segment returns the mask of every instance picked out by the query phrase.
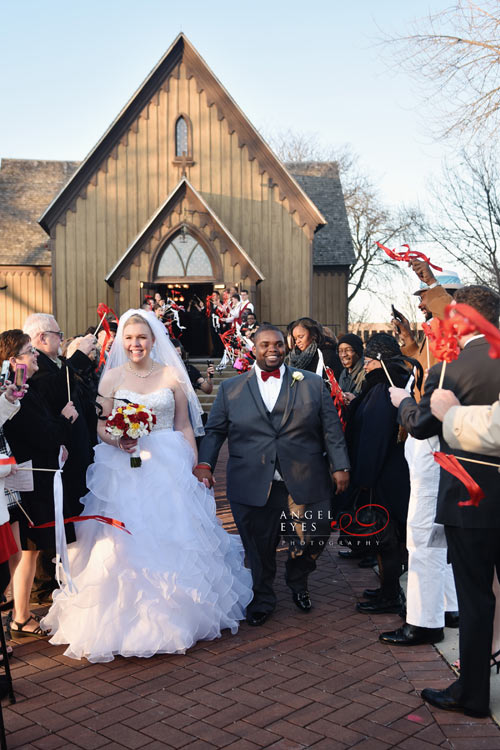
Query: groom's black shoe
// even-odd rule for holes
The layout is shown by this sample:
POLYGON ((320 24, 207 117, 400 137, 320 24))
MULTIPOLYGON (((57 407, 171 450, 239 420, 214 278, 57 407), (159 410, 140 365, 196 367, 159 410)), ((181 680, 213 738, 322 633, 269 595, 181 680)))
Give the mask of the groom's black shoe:
POLYGON ((247 623, 252 626, 259 626, 264 624, 269 617, 269 613, 259 612, 255 612, 247 614, 246 619, 247 623))
POLYGON ((293 600, 297 607, 302 611, 307 612, 311 610, 312 604, 308 591, 305 591, 300 593, 293 593, 293 600))

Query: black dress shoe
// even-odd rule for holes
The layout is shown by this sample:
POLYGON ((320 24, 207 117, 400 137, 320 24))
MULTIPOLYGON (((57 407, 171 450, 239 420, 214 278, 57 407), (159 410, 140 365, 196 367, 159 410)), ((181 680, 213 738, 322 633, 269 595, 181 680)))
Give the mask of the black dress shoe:
POLYGON ((378 562, 377 557, 373 555, 364 555, 358 564, 358 567, 363 568, 370 568, 375 566, 378 562))
POLYGON ((462 706, 455 701, 445 690, 442 691, 428 688, 424 688, 421 693, 422 698, 433 706, 441 710, 453 711, 465 714, 465 715, 480 718, 484 718, 490 716, 490 711, 479 711, 462 706))
MULTIPOLYGON (((368 589, 364 589, 362 596, 365 598, 371 599, 380 598, 382 589, 380 588, 368 589)), ((399 587, 399 595, 403 602, 407 601, 406 600, 405 593, 401 587, 399 587)))
POLYGON ((292 597, 294 602, 298 608, 302 611, 307 612, 311 610, 312 604, 308 591, 306 591, 299 593, 293 593, 292 597))
POLYGON ((380 597, 367 602, 359 602, 355 605, 358 612, 368 614, 377 614, 390 613, 399 614, 404 604, 400 597, 393 599, 387 599, 380 597))
POLYGON ((405 623, 402 627, 394 631, 386 632, 379 635, 379 640, 385 643, 392 645, 413 646, 425 644, 434 644, 444 640, 444 635, 443 628, 429 628, 417 626, 405 623))
POLYGON ((459 628, 459 611, 450 611, 445 613, 445 627, 452 628, 459 628))
POLYGON ((259 612, 255 612, 253 613, 247 614, 246 619, 247 623, 252 626, 259 626, 264 624, 269 617, 269 613, 259 612))

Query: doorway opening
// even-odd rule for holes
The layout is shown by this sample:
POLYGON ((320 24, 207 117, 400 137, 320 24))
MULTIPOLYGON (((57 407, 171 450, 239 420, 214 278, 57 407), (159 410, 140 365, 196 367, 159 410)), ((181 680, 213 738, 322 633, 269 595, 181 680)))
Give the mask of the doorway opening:
POLYGON ((171 281, 173 282, 141 282, 141 305, 149 298, 155 299, 155 295, 160 294, 160 299, 166 302, 170 299, 179 307, 179 324, 185 328, 178 331, 177 327, 174 328, 180 339, 186 351, 191 358, 200 358, 212 356, 212 345, 210 333, 210 320, 206 315, 206 297, 212 294, 214 287, 213 283, 189 283, 171 281))

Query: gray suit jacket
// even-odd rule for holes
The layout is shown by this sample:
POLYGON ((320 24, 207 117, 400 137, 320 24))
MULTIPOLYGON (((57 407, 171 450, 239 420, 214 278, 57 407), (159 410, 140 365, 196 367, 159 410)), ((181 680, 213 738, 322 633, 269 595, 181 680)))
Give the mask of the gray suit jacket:
POLYGON ((227 437, 229 445, 229 459, 227 471, 227 491, 230 502, 253 506, 265 506, 277 464, 288 490, 296 503, 301 505, 329 499, 332 493, 331 465, 334 471, 349 468, 349 460, 342 429, 336 410, 321 377, 312 373, 301 371, 305 379, 292 385, 292 370, 286 367, 278 400, 272 412, 268 413, 261 397, 255 370, 222 382, 211 410, 199 452, 199 461, 209 463, 214 469, 220 448, 227 437))

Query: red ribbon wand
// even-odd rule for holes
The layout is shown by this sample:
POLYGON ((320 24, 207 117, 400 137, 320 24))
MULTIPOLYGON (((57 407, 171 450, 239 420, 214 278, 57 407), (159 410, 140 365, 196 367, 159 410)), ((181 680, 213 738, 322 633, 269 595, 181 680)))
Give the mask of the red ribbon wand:
POLYGON ((451 320, 442 320, 437 318, 433 318, 430 324, 423 323, 423 329, 428 339, 429 347, 436 358, 442 362, 439 385, 441 389, 443 381, 447 363, 457 359, 460 353, 460 349, 457 338, 457 332, 451 320))
POLYGON ((434 460, 444 469, 460 480, 465 486, 469 494, 469 500, 459 502, 458 506, 479 506, 480 502, 486 495, 481 488, 459 462, 456 456, 450 454, 446 454, 442 452, 433 452, 434 460))
POLYGON ((494 359, 500 358, 500 331, 497 327, 487 320, 476 310, 470 306, 463 303, 455 303, 447 306, 445 310, 445 316, 450 322, 454 328, 457 335, 462 336, 477 332, 484 335, 487 340, 490 344, 489 356, 494 359))
POLYGON ((407 243, 401 246, 408 249, 404 252, 397 252, 393 249, 388 248, 378 241, 376 245, 383 250, 392 260, 410 262, 411 260, 418 259, 425 261, 431 267, 438 271, 442 271, 442 268, 432 264, 429 258, 424 254, 418 251, 412 251, 407 243))
POLYGON ((111 336, 110 326, 107 317, 108 314, 113 316, 118 325, 118 318, 113 310, 103 303, 99 303, 97 309, 97 313, 101 320, 94 334, 96 336, 101 326, 102 326, 106 334, 100 353, 99 361, 96 368, 96 372, 98 372, 104 362, 107 345, 111 336))
POLYGON ((339 385, 331 368, 325 366, 325 371, 330 384, 330 394, 336 408, 342 428, 345 432, 346 427, 346 423, 343 415, 346 405, 342 390, 339 385))

